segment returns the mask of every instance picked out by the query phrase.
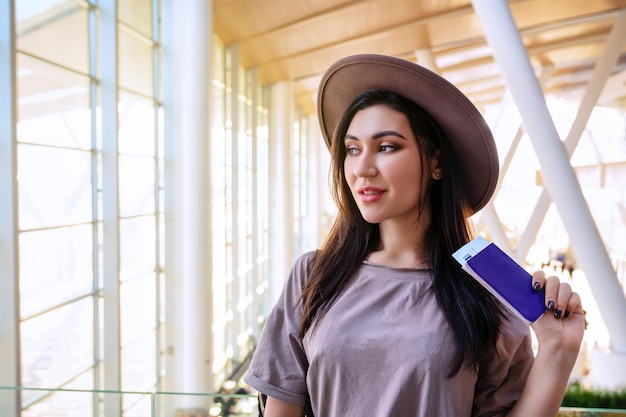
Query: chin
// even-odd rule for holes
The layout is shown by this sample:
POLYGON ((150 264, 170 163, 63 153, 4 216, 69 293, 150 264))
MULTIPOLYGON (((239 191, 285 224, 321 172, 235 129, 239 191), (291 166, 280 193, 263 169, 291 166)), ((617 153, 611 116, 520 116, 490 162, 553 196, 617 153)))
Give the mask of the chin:
POLYGON ((379 217, 373 216, 367 216, 362 214, 364 213, 361 213, 362 217, 367 223, 372 224, 378 224, 382 221, 379 217))

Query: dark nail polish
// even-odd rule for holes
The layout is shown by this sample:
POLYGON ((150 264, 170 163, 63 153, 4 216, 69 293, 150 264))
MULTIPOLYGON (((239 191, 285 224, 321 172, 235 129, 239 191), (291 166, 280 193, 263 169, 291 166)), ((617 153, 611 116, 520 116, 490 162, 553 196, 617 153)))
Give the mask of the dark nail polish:
POLYGON ((563 317, 566 318, 570 315, 570 311, 566 309, 564 313, 563 317))
POLYGON ((561 319, 562 314, 562 310, 557 308, 554 313, 555 318, 559 319, 560 317, 561 319))
POLYGON ((548 309, 553 311, 556 306, 555 302, 552 300, 551 299, 548 303, 548 309))
POLYGON ((540 284, 539 282, 535 282, 533 285, 533 289, 536 291, 539 291, 540 289, 540 284))

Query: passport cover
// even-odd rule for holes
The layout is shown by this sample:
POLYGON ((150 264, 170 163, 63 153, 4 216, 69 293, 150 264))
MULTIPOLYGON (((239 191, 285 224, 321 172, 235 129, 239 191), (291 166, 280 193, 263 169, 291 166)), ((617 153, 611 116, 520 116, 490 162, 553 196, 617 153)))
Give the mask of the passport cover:
POLYGON ((539 291, 535 291, 532 287, 532 279, 531 274, 518 264, 496 245, 479 236, 455 252, 453 256, 461 265, 461 267, 479 282, 521 319, 528 324, 535 322, 547 309, 545 305, 545 292, 543 288, 539 291))

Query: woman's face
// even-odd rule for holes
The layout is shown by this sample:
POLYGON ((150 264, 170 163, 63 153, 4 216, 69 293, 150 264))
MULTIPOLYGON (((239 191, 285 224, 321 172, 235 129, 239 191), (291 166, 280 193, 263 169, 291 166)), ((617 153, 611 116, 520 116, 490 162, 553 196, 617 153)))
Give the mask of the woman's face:
MULTIPOLYGON (((349 126, 344 140, 346 151, 344 163, 345 176, 347 183, 364 219, 371 223, 380 223, 391 220, 414 223, 425 191, 428 179, 423 177, 422 160, 415 136, 405 115, 385 105, 374 105, 356 113, 349 126)), ((433 170, 429 168, 426 172, 430 175, 433 170)))

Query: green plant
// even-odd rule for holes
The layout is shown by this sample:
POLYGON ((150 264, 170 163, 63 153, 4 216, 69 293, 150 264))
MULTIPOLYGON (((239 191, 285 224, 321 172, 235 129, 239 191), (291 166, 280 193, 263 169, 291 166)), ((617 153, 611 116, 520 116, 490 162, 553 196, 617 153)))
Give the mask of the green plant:
POLYGON ((614 409, 626 409, 626 388, 614 391, 606 390, 586 389, 577 383, 573 383, 568 388, 565 394, 562 404, 563 407, 603 408, 614 409))

